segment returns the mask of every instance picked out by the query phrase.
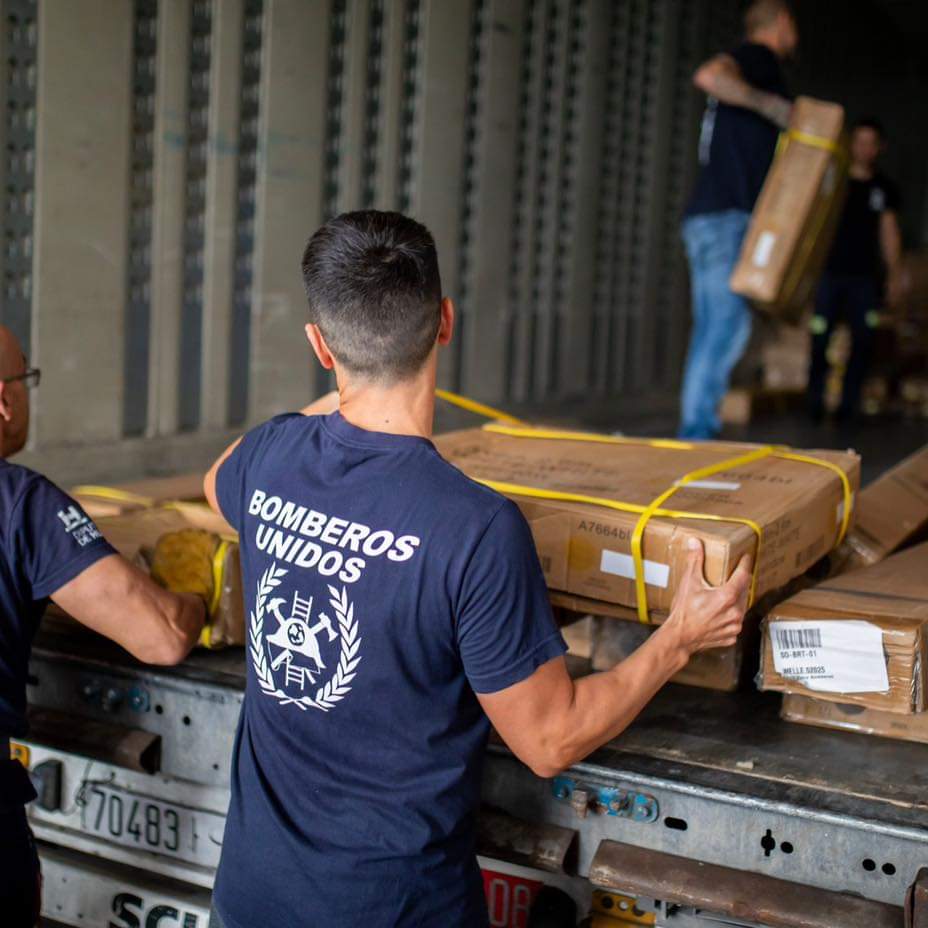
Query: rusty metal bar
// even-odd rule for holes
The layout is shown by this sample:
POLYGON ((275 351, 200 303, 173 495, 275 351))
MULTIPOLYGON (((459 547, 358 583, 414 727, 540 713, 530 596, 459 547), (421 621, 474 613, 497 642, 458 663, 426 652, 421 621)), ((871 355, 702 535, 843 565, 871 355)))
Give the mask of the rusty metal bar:
POLYGON ((30 728, 29 741, 68 753, 77 754, 127 769, 152 774, 160 770, 161 740, 159 735, 110 723, 98 721, 83 717, 79 718, 56 710, 31 708, 28 715, 30 728))
POLYGON ((577 834, 575 830, 541 823, 529 823, 502 812, 483 806, 478 815, 478 854, 484 856, 553 873, 562 872, 571 867, 577 834))
POLYGON ((928 928, 928 868, 921 868, 918 873, 915 880, 907 892, 905 903, 905 928, 928 928))
POLYGON ((762 875, 688 859, 674 855, 605 840, 600 844, 591 864, 589 878, 594 885, 630 893, 635 896, 655 899, 777 928, 903 928, 903 913, 901 908, 841 893, 831 892, 762 875))

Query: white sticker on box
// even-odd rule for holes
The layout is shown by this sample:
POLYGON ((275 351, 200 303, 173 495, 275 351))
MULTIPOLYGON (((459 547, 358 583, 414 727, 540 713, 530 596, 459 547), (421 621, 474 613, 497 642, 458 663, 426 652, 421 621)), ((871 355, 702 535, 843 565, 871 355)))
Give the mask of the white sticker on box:
POLYGON ((882 631, 877 625, 861 620, 837 620, 833 621, 772 621, 769 628, 770 641, 775 669, 781 676, 799 683, 811 690, 832 693, 888 692, 889 686, 882 631))
MULTIPOLYGON (((634 562, 631 555, 604 549, 601 554, 600 571, 629 579, 635 578, 634 562)), ((645 559, 644 565, 645 584, 666 588, 669 582, 669 565, 645 559)))
POLYGON ((724 491, 736 491, 740 489, 742 485, 738 482, 706 480, 696 480, 688 482, 676 481, 674 485, 680 487, 724 491))
POLYGON ((769 264, 770 259, 777 237, 773 232, 767 231, 761 233, 756 242, 752 257, 752 262, 755 267, 763 268, 769 264))
MULTIPOLYGON (((844 507, 845 509, 844 498, 839 503, 836 510, 836 524, 840 524, 844 517, 844 507)), ((851 502, 851 511, 854 511, 855 495, 852 491, 850 498, 851 502)))

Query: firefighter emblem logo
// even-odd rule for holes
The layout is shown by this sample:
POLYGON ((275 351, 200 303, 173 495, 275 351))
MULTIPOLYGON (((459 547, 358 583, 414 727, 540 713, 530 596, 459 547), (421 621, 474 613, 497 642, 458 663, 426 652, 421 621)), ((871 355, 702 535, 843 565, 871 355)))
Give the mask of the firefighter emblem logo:
POLYGON ((258 683, 264 693, 277 699, 281 705, 295 705, 304 711, 311 708, 328 711, 349 693, 360 660, 358 626, 345 588, 328 587, 329 599, 325 608, 331 611, 331 616, 320 608, 314 612, 314 597, 295 589, 289 598, 277 594, 288 571, 274 563, 263 573, 258 583, 254 610, 250 614, 250 651, 258 683))

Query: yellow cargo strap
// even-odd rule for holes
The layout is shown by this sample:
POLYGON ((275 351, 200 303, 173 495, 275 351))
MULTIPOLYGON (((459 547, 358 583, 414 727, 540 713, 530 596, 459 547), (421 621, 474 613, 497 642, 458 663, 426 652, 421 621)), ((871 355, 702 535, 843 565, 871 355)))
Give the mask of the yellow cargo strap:
POLYGON ((842 160, 847 160, 848 156, 845 148, 840 142, 824 137, 794 129, 786 129, 781 132, 778 139, 775 155, 779 156, 791 141, 827 151, 842 160))
POLYGON ((526 426, 527 423, 509 414, 474 400, 446 390, 436 388, 435 395, 439 398, 452 405, 485 417, 518 426, 526 426))
POLYGON ((82 485, 72 488, 71 494, 75 496, 90 496, 101 499, 117 502, 133 503, 147 508, 153 506, 155 501, 151 498, 113 487, 98 485, 82 485))
POLYGON ((223 570, 225 559, 231 543, 227 540, 221 539, 212 558, 212 573, 213 585, 212 594, 207 605, 207 620, 200 634, 199 644, 207 648, 212 647, 212 620, 216 614, 221 600, 223 581, 223 570))
MULTIPOLYGON (((770 456, 828 468, 839 477, 843 490, 843 510, 835 547, 843 540, 848 529, 853 501, 850 483, 844 471, 834 463, 791 451, 787 448, 768 445, 690 472, 679 478, 672 487, 662 493, 648 505, 632 504, 599 497, 476 478, 479 482, 501 493, 539 499, 583 503, 640 515, 633 532, 631 545, 635 579, 636 605, 639 622, 650 624, 647 606, 643 551, 644 530, 652 517, 736 523, 748 526, 755 534, 757 541, 755 549, 749 600, 749 605, 755 602, 763 530, 756 521, 743 517, 723 516, 662 508, 665 501, 681 488, 692 482, 770 456)), ((690 450, 698 447, 696 443, 663 439, 636 438, 547 429, 519 428, 491 423, 483 427, 485 431, 522 438, 565 440, 628 445, 634 444, 673 450, 690 450)))

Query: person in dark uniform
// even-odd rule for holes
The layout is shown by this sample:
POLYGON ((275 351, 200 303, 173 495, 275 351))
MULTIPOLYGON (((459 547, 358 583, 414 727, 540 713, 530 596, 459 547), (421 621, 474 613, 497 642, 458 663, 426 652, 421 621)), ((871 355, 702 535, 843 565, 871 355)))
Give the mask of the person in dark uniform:
POLYGON ((682 232, 690 267, 693 322, 682 390, 680 437, 702 439, 715 437, 721 429, 717 411, 728 386, 731 371, 741 357, 751 336, 751 312, 747 299, 731 291, 729 283, 753 209, 774 154, 779 130, 787 126, 792 108, 780 63, 794 52, 799 40, 795 20, 785 0, 755 0, 745 14, 746 38, 740 45, 707 61, 694 74, 693 83, 709 96, 699 143, 700 172, 685 213, 682 232))
POLYGON ((877 120, 867 118, 855 123, 851 136, 849 180, 846 200, 835 238, 816 297, 815 313, 812 319, 812 345, 808 394, 811 416, 820 421, 824 413, 824 390, 828 367, 826 350, 835 325, 843 319, 851 330, 852 348, 845 373, 841 400, 837 413, 838 420, 853 418, 859 410, 861 390, 869 361, 873 327, 877 310, 883 301, 883 290, 890 306, 897 302, 902 243, 898 219, 900 196, 894 184, 878 170, 878 159, 885 146, 885 131, 877 120))
POLYGON ((38 385, 40 372, 28 368, 20 347, 10 330, 0 325, 0 605, 0 913, 3 926, 30 928, 37 923, 40 906, 40 881, 38 856, 26 818, 25 806, 37 796, 24 767, 10 758, 10 739, 27 735, 26 704, 27 666, 33 638, 49 598, 78 621, 117 642, 142 661, 170 665, 183 659, 196 642, 205 621, 205 603, 198 595, 169 593, 114 551, 76 501, 39 473, 5 460, 25 447, 29 423, 29 387, 38 385))

